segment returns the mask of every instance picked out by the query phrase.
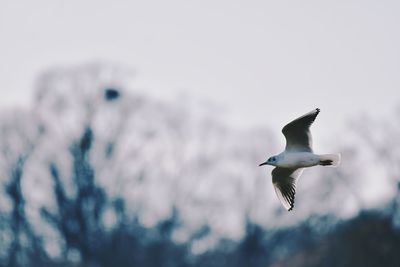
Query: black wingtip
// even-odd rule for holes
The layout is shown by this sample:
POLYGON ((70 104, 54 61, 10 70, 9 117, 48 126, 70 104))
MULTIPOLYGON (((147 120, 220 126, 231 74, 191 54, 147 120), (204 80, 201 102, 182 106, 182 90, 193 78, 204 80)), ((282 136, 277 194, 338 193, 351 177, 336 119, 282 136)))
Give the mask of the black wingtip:
POLYGON ((317 108, 315 109, 317 114, 321 111, 319 110, 321 109, 317 108))
POLYGON ((290 205, 290 208, 288 210, 289 212, 293 210, 294 208, 295 200, 294 202, 294 197, 293 195, 293 199, 290 205))

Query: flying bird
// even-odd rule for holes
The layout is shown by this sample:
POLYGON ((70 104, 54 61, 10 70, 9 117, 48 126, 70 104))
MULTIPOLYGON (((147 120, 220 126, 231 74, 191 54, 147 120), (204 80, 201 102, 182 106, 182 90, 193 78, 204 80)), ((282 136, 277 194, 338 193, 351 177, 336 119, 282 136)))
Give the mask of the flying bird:
POLYGON ((281 153, 271 157, 266 161, 260 164, 259 166, 268 165, 276 166, 272 171, 272 180, 275 191, 280 201, 285 208, 290 211, 294 208, 294 204, 296 189, 296 183, 305 168, 319 165, 326 166, 338 166, 340 162, 340 154, 326 154, 322 155, 314 154, 312 148, 312 139, 310 131, 310 127, 316 118, 320 111, 321 110, 318 108, 294 120, 283 127, 282 132, 286 139, 286 149, 281 153))

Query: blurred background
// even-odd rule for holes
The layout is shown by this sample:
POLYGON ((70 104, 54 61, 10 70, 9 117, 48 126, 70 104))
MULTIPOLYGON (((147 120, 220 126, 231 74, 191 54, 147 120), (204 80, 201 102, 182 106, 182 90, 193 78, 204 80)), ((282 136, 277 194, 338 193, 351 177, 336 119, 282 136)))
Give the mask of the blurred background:
POLYGON ((340 1, 329 3, 317 1, 287 2, 243 1, 66 1, 12 1, 0 0, 0 266, 231 266, 400 266, 400 63, 399 1, 340 1), (260 168, 258 164, 283 150, 285 142, 281 129, 287 122, 317 107, 322 110, 312 128, 315 153, 342 153, 342 164, 337 168, 316 167, 305 171, 298 184, 295 209, 289 213, 281 206, 272 186, 270 167, 260 168))

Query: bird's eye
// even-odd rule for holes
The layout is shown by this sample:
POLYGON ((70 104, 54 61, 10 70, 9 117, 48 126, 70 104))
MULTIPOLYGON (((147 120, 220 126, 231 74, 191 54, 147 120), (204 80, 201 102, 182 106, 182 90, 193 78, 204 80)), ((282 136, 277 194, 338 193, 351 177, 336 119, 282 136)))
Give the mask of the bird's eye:
POLYGON ((272 156, 271 161, 275 161, 275 157, 273 157, 272 156))

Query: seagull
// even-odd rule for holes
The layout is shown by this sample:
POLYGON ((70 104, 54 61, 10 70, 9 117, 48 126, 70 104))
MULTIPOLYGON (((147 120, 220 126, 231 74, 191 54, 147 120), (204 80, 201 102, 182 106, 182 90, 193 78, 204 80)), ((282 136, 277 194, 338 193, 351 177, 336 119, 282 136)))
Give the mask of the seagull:
POLYGON ((279 200, 286 209, 290 211, 294 208, 294 204, 296 189, 296 183, 305 168, 319 165, 326 166, 331 166, 335 167, 339 165, 340 161, 340 154, 326 154, 322 155, 314 154, 312 148, 312 137, 309 129, 319 113, 321 109, 317 108, 294 120, 283 127, 282 132, 286 139, 286 149, 281 153, 271 157, 266 161, 260 164, 259 166, 268 165, 276 166, 272 171, 272 180, 274 188, 279 200))

